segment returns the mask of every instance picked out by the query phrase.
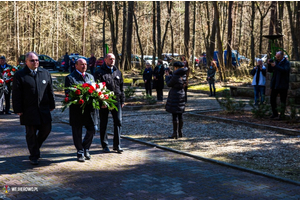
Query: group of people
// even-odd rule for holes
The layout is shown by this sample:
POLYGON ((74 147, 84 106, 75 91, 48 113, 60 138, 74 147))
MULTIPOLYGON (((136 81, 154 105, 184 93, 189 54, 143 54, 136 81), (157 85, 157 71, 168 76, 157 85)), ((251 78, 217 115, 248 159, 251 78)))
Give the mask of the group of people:
MULTIPOLYGON (((69 109, 69 118, 72 129, 72 133, 74 145, 77 151, 77 161, 83 162, 92 158, 89 152, 95 133, 95 112, 99 112, 100 124, 100 136, 103 152, 110 153, 107 131, 108 117, 110 111, 112 115, 114 127, 113 150, 122 153, 120 138, 122 122, 122 110, 125 101, 125 97, 123 87, 123 77, 121 72, 115 65, 115 58, 114 54, 110 53, 104 57, 104 63, 95 71, 94 75, 87 73, 87 61, 81 58, 75 61, 75 70, 65 77, 65 87, 69 87, 76 84, 101 82, 105 82, 107 89, 113 91, 116 96, 116 106, 118 109, 109 110, 104 104, 99 111, 95 110, 92 106, 86 106, 83 113, 80 106, 72 104, 69 109), (82 140, 84 126, 87 132, 82 140)), ((40 157, 40 149, 43 143, 46 139, 51 131, 52 125, 51 113, 55 108, 55 97, 53 92, 52 79, 50 73, 46 70, 39 67, 39 62, 38 55, 34 52, 28 52, 25 59, 26 66, 22 69, 16 72, 13 81, 13 86, 12 99, 14 112, 20 116, 20 121, 21 125, 25 125, 27 145, 30 153, 29 157, 31 164, 37 165, 40 157)), ((151 66, 148 63, 143 75, 147 94, 151 95, 151 80, 156 81, 157 99, 162 100, 162 90, 164 86, 164 76, 167 85, 170 89, 165 107, 167 112, 172 113, 173 133, 168 137, 175 139, 183 136, 182 130, 183 126, 183 115, 187 99, 186 91, 187 85, 188 69, 183 62, 178 61, 173 63, 173 73, 165 69, 160 59, 152 74, 151 66)), ((284 57, 283 53, 280 51, 276 53, 276 61, 268 60, 268 71, 273 73, 271 81, 271 104, 273 113, 272 118, 278 117, 276 98, 279 93, 281 102, 285 107, 289 81, 289 74, 290 70, 289 61, 284 57)), ((257 66, 250 72, 254 76, 253 83, 255 90, 255 102, 258 103, 258 92, 261 96, 261 104, 264 100, 264 96, 266 69, 260 59, 257 66)), ((215 62, 213 60, 208 71, 207 79, 214 91, 211 95, 215 95, 214 78, 215 74, 218 69, 215 62)), ((1 56, 0 63, 2 68, 3 60, 1 56)), ((70 91, 66 90, 66 96, 70 91)), ((280 116, 284 115, 283 111, 280 116)))
MULTIPOLYGON (((52 83, 52 79, 49 71, 39 67, 39 62, 38 55, 34 52, 28 52, 25 57, 26 66, 15 74, 13 82, 13 88, 12 99, 14 112, 20 116, 20 121, 21 125, 25 125, 26 135, 26 140, 30 155, 29 158, 31 164, 37 165, 40 157, 40 149, 43 143, 51 132, 52 124, 51 111, 55 110, 55 98, 52 83)), ((87 66, 86 60, 81 58, 75 61, 75 70, 65 77, 65 88, 75 84, 86 83, 94 83, 97 81, 106 82, 106 86, 109 90, 113 91, 116 96, 118 110, 111 110, 114 122, 114 130, 113 149, 120 153, 124 151, 120 145, 120 137, 122 118, 122 109, 124 105, 125 98, 123 88, 123 82, 122 73, 114 66, 115 60, 115 56, 109 52, 104 59, 105 63, 96 71, 94 76, 86 72, 87 66)), ((74 145, 77 150, 77 160, 80 162, 91 159, 89 151, 95 132, 95 122, 92 118, 94 113, 97 112, 92 106, 85 106, 83 114, 80 105, 71 105, 69 110, 70 124, 72 128, 72 133, 74 145), (84 125, 86 133, 82 140, 82 131, 84 125)), ((99 111, 100 119, 100 130, 101 144, 104 152, 110 152, 108 145, 107 128, 109 109, 103 105, 99 111)), ((68 94, 68 89, 64 92, 68 94)))

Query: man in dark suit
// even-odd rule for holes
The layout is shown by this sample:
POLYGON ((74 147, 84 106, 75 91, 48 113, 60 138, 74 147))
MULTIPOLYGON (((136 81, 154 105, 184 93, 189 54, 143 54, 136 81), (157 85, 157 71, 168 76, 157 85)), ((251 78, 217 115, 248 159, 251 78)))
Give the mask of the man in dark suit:
MULTIPOLYGON (((10 109, 10 104, 11 88, 11 82, 9 82, 5 85, 7 85, 7 92, 4 93, 5 103, 5 108, 4 110, 6 114, 11 114, 10 109)), ((10 67, 12 67, 6 63, 6 59, 5 56, 1 56, 0 59, 0 73, 2 74, 5 68, 10 67)), ((0 112, 0 114, 5 114, 1 112, 0 112)))
MULTIPOLYGON (((72 104, 69 108, 69 116, 70 124, 72 127, 73 142, 77 150, 77 160, 80 162, 84 162, 86 158, 87 160, 91 159, 90 152, 89 154, 89 149, 92 143, 93 137, 95 133, 95 124, 92 117, 95 111, 91 105, 87 105, 84 110, 83 114, 80 105, 76 105, 72 104), (82 142, 82 129, 84 125, 86 129, 86 134, 82 142)), ((86 73, 87 67, 87 62, 83 59, 78 59, 75 64, 76 69, 70 74, 65 78, 65 87, 70 87, 73 85, 87 83, 91 84, 95 83, 94 78, 91 74, 86 73)), ((66 94, 68 94, 69 90, 65 90, 66 94)))
POLYGON ((38 67, 39 63, 38 55, 34 52, 30 52, 26 54, 25 59, 26 66, 22 69, 17 72, 14 76, 13 83, 13 92, 12 96, 14 112, 20 116, 21 125, 25 125, 26 131, 26 139, 28 148, 30 153, 29 157, 31 164, 36 165, 38 164, 38 160, 40 157, 40 148, 48 136, 51 131, 52 125, 52 120, 50 111, 55 110, 55 102, 52 84, 52 79, 50 74, 47 70, 38 67))
POLYGON ((289 61, 285 58, 283 53, 282 51, 278 51, 275 56, 276 60, 277 61, 268 60, 268 71, 273 73, 271 80, 270 86, 271 90, 270 101, 272 109, 273 114, 272 114, 271 118, 276 118, 278 117, 278 113, 276 99, 279 93, 280 94, 281 110, 280 108, 281 112, 279 118, 280 119, 284 118, 284 115, 286 107, 286 102, 288 91, 289 85, 290 65, 289 61))
MULTIPOLYGON (((123 87, 123 79, 121 71, 114 65, 115 61, 115 57, 113 53, 108 53, 104 59, 105 63, 95 72, 95 79, 101 82, 105 82, 107 89, 114 92, 117 101, 116 106, 118 109, 118 111, 114 109, 110 111, 113 117, 114 127, 113 149, 120 153, 124 151, 120 146, 121 122, 122 124, 122 110, 125 101, 125 97, 123 87)), ((106 106, 102 106, 99 111, 100 121, 100 136, 102 148, 105 153, 109 153, 110 151, 108 147, 108 138, 106 130, 107 128, 109 110, 106 106)))

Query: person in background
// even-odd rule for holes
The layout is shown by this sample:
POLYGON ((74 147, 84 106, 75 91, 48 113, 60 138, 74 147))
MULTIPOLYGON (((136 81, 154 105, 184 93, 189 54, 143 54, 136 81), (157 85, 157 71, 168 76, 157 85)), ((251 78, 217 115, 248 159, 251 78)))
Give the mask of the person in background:
POLYGON ((164 81, 164 77, 165 69, 164 71, 163 61, 159 59, 157 65, 154 70, 153 75, 153 86, 154 84, 157 92, 157 101, 163 101, 163 95, 164 81))
POLYGON ((105 58, 101 57, 96 61, 96 72, 104 63, 104 59, 105 58))
POLYGON ((51 132, 52 124, 51 111, 55 109, 55 99, 53 91, 51 75, 48 70, 39 67, 39 62, 38 55, 34 52, 30 52, 25 55, 25 60, 26 66, 15 73, 13 81, 13 89, 12 98, 14 113, 19 114, 21 125, 25 125, 26 133, 26 141, 30 154, 29 158, 32 165, 37 165, 40 157, 40 149, 43 143, 51 132))
MULTIPOLYGON (((85 162, 85 160, 90 160, 91 156, 89 152, 90 147, 92 143, 93 137, 95 133, 95 124, 93 120, 92 115, 95 111, 92 106, 85 106, 83 114, 82 111, 81 105, 73 104, 69 108, 69 119, 72 130, 73 141, 77 152, 77 162, 85 162), (82 131, 84 125, 86 129, 86 133, 84 139, 82 141, 82 131)), ((72 72, 72 73, 65 77, 65 87, 70 87, 74 85, 79 84, 87 83, 91 84, 95 83, 94 78, 90 73, 86 73, 87 68, 87 64, 85 59, 80 58, 75 62, 76 70, 72 72)), ((69 90, 65 90, 66 96, 69 92, 69 90)))
POLYGON ((184 88, 186 84, 186 74, 188 70, 188 69, 184 67, 183 63, 178 61, 173 64, 174 70, 172 75, 170 75, 168 71, 165 71, 166 77, 166 82, 167 86, 171 88, 168 94, 167 102, 165 107, 167 112, 172 113, 173 129, 173 134, 168 138, 176 139, 183 136, 182 130, 183 124, 183 118, 182 116, 185 109, 185 103, 186 105, 185 97, 185 93, 184 88))
POLYGON ((76 67, 75 66, 75 62, 76 62, 74 57, 73 57, 70 63, 70 72, 72 73, 74 71, 76 67))
POLYGON ((151 64, 148 62, 146 62, 146 67, 143 74, 143 78, 145 85, 146 95, 148 95, 152 96, 152 85, 151 87, 152 79, 152 71, 151 64))
MULTIPOLYGON (((5 111, 5 115, 6 114, 11 114, 10 107, 10 100, 12 85, 11 87, 11 82, 7 82, 9 83, 6 83, 6 92, 4 92, 5 108, 3 106, 4 110, 4 111, 1 112, 0 113, 0 114, 4 114, 5 111)), ((6 59, 5 56, 1 56, 0 59, 0 73, 3 74, 4 69, 8 67, 12 67, 6 63, 6 59)), ((1 75, 0 77, 1 79, 1 75)))
POLYGON ((91 74, 94 75, 95 71, 96 58, 92 52, 90 59, 89 57, 89 65, 91 74))
POLYGON ((64 56, 65 65, 64 63, 65 72, 69 72, 70 62, 70 58, 67 51, 65 55, 64 56))
POLYGON ((258 105, 259 95, 260 97, 260 103, 263 104, 264 100, 265 92, 266 74, 266 68, 267 67, 263 66, 263 61, 260 59, 258 59, 257 62, 257 66, 255 66, 251 72, 250 72, 253 77, 252 85, 254 86, 254 93, 255 105, 258 105))
POLYGON ((276 99, 279 93, 280 94, 281 110, 281 112, 279 118, 280 119, 284 118, 285 114, 286 102, 288 91, 289 85, 290 65, 289 61, 285 58, 283 53, 282 51, 278 51, 275 56, 276 60, 276 61, 272 60, 268 60, 268 72, 274 73, 273 74, 271 80, 270 86, 271 90, 270 101, 273 113, 271 117, 272 119, 278 117, 278 113, 276 99))
POLYGON ((210 90, 210 95, 208 96, 212 97, 210 96, 215 96, 216 89, 215 88, 215 75, 218 70, 217 66, 215 61, 212 61, 210 67, 208 68, 207 75, 207 80, 209 84, 210 90), (213 88, 213 92, 212 94, 212 90, 213 88))

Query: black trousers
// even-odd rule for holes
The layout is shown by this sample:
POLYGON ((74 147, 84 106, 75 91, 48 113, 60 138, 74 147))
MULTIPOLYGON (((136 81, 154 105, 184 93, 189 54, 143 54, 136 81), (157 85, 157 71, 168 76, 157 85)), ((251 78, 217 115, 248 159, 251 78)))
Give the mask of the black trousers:
POLYGON ((9 86, 8 88, 8 93, 4 93, 5 101, 5 109, 4 110, 6 113, 9 112, 10 108, 10 102, 11 90, 9 86))
POLYGON ((30 153, 29 159, 32 160, 39 159, 40 157, 40 148, 50 133, 51 131, 52 126, 51 122, 49 123, 44 124, 33 126, 35 125, 27 125, 25 126, 26 132, 26 140, 28 148, 28 149, 30 153), (38 134, 37 132, 38 130, 38 134))
POLYGON ((95 133, 95 127, 93 126, 85 126, 86 130, 86 133, 84 138, 82 142, 82 132, 83 126, 72 126, 72 131, 73 141, 75 146, 77 150, 77 152, 80 150, 89 149, 92 143, 93 137, 95 133))
POLYGON ((152 96, 152 92, 151 81, 147 80, 146 84, 145 82, 146 96, 148 93, 151 97, 152 96))
MULTIPOLYGON (((116 147, 120 147, 120 136, 121 132, 122 116, 122 109, 120 103, 117 104, 118 111, 114 110, 116 109, 110 111, 112 115, 113 118, 114 128, 113 147, 118 148, 116 147)), ((108 122, 109 108, 102 108, 99 110, 100 124, 100 136, 102 148, 104 148, 108 146, 107 124, 108 122)))
POLYGON ((270 101, 272 109, 273 115, 276 116, 278 115, 277 104, 276 99, 278 95, 279 93, 280 95, 280 101, 282 105, 282 110, 280 114, 283 115, 284 115, 284 113, 286 106, 286 102, 288 91, 287 89, 273 89, 271 90, 270 101))
POLYGON ((163 99, 163 89, 159 88, 155 90, 157 91, 157 99, 158 100, 162 101, 163 99))

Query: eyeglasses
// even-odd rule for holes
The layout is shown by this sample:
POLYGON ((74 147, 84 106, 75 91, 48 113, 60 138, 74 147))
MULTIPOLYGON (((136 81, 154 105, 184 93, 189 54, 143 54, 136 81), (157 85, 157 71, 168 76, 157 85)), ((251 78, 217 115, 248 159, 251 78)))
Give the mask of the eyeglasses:
POLYGON ((38 59, 34 60, 35 59, 31 60, 28 61, 32 62, 39 62, 39 60, 38 59))

